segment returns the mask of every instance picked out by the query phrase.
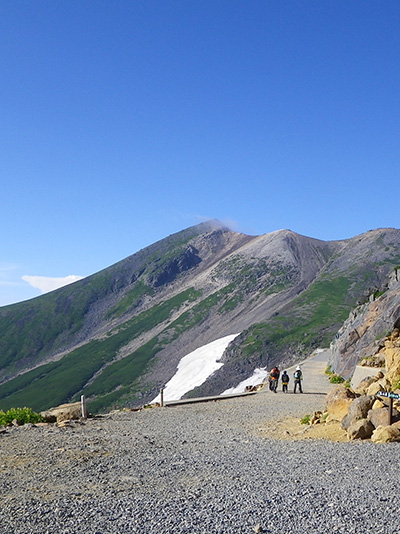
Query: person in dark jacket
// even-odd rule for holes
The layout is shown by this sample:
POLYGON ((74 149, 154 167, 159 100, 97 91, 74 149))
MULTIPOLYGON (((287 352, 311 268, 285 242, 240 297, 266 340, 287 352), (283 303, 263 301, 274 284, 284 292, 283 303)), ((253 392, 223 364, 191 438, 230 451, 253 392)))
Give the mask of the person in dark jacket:
POLYGON ((284 370, 281 377, 282 383, 282 390, 283 392, 287 392, 288 390, 289 376, 287 373, 286 369, 285 372, 284 370))

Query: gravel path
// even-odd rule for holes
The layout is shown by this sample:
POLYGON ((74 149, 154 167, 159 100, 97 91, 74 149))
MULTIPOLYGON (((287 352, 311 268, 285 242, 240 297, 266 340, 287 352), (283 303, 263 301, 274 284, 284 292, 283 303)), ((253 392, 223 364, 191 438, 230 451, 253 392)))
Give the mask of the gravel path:
POLYGON ((66 428, 52 426, 12 428, 0 435, 0 534, 73 534, 146 533, 235 534, 256 532, 393 534, 400 531, 398 516, 400 497, 396 484, 400 478, 399 444, 376 445, 370 442, 333 443, 325 441, 276 441, 259 435, 258 430, 267 420, 281 420, 289 415, 298 417, 324 406, 325 394, 319 389, 330 389, 326 377, 314 370, 323 367, 322 355, 317 355, 313 364, 303 364, 305 394, 299 395, 265 392, 249 397, 197 404, 129 412, 117 412, 66 428))

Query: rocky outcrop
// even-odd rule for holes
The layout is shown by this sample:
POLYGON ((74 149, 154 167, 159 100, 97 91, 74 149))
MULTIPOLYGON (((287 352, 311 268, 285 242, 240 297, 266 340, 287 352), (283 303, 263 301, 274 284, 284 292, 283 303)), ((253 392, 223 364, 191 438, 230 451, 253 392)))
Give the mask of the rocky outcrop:
POLYGON ((81 401, 76 403, 70 403, 61 405, 57 407, 51 408, 48 410, 41 412, 42 417, 44 418, 46 422, 54 422, 61 423, 70 420, 76 420, 82 418, 82 410, 81 401))
POLYGON ((347 433, 348 439, 370 439, 377 443, 400 441, 400 399, 396 398, 400 391, 399 387, 400 383, 400 330, 396 327, 391 334, 382 340, 377 351, 379 358, 384 360, 386 365, 385 372, 380 371, 374 376, 370 376, 363 379, 354 391, 350 390, 346 392, 345 386, 339 386, 333 389, 327 397, 325 420, 336 419, 342 415, 341 426, 347 433))
MULTIPOLYGON (((360 305, 350 313, 349 317, 338 332, 335 341, 331 344, 332 357, 331 366, 336 373, 347 379, 351 377, 358 362, 363 361, 366 365, 370 359, 373 366, 383 361, 381 352, 385 351, 385 364, 387 369, 393 367, 389 360, 393 357, 399 361, 400 344, 398 340, 398 334, 395 334, 395 339, 384 339, 388 332, 396 331, 400 324, 400 274, 397 268, 389 275, 383 295, 373 291, 368 302, 360 305)), ((397 372, 393 368, 393 373, 400 375, 400 364, 397 372)))

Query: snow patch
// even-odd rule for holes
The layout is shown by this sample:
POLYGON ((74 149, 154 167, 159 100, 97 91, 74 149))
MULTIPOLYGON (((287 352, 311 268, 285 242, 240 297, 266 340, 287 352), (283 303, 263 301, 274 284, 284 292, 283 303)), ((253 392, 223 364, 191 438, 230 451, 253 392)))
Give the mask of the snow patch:
POLYGON ((266 368, 256 368, 251 376, 241 382, 236 386, 228 389, 223 392, 222 395, 242 393, 245 391, 246 386, 254 386, 263 383, 268 373, 266 368))
MULTIPOLYGON (((163 394, 164 401, 180 400, 184 394, 199 386, 204 383, 211 374, 223 366, 223 362, 219 361, 223 355, 224 351, 231 341, 236 338, 239 334, 232 334, 216 340, 195 350, 182 358, 178 364, 176 373, 165 386, 163 394)), ((152 402, 160 402, 160 394, 152 402)))

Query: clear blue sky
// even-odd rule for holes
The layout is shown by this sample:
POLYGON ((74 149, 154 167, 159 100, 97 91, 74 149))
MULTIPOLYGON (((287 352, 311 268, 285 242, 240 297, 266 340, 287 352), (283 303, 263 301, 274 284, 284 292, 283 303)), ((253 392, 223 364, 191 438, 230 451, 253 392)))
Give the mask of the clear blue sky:
POLYGON ((22 277, 62 278, 68 275, 86 276, 108 266, 162 238, 209 218, 216 218, 245 233, 262 234, 283 228, 324 240, 344 239, 377 227, 399 227, 400 121, 400 2, 368 0, 132 0, 102 1, 6 0, 0 3, 0 135, 1 209, 0 306, 41 294, 22 277))

